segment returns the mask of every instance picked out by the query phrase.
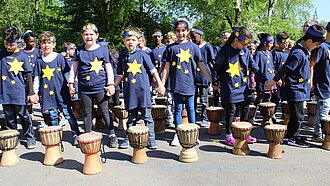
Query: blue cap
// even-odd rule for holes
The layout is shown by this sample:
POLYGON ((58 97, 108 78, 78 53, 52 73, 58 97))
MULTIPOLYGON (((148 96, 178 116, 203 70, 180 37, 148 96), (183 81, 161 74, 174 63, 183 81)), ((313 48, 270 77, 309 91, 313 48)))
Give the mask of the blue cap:
POLYGON ((125 38, 129 36, 137 36, 135 37, 140 38, 140 34, 134 31, 125 31, 123 35, 124 39, 125 38))
POLYGON ((323 35, 323 33, 314 31, 311 27, 309 27, 306 32, 306 34, 308 34, 315 37, 322 38, 324 39, 326 35, 326 31, 323 35))
POLYGON ((152 37, 157 36, 162 36, 162 32, 158 31, 157 31, 153 33, 152 36, 152 37))
POLYGON ((22 34, 21 38, 24 39, 25 35, 29 33, 33 33, 32 32, 31 30, 28 30, 22 34))
POLYGON ((268 37, 260 40, 261 44, 262 43, 273 41, 275 39, 271 36, 268 37))
POLYGON ((237 37, 239 41, 243 42, 245 44, 249 44, 250 42, 250 40, 245 38, 246 37, 241 36, 235 27, 232 27, 233 31, 233 33, 231 34, 233 34, 237 37))
POLYGON ((87 24, 83 27, 82 32, 86 31, 87 30, 93 30, 98 33, 98 28, 93 24, 89 23, 87 24))
POLYGON ((204 34, 204 32, 196 27, 193 27, 191 30, 191 31, 199 34, 202 35, 204 34))

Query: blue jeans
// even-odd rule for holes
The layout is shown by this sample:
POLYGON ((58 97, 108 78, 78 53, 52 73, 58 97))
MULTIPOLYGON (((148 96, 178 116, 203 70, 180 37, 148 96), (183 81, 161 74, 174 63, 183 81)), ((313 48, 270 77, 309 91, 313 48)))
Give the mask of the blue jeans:
POLYGON ((328 114, 330 110, 330 98, 324 99, 320 99, 320 98, 316 96, 317 98, 317 114, 315 118, 314 135, 317 136, 321 136, 322 134, 320 120, 323 117, 328 116, 328 114))
MULTIPOLYGON (((80 130, 79 132, 78 124, 75 117, 74 116, 72 111, 71 108, 64 108, 62 109, 65 119, 67 119, 70 125, 72 132, 73 136, 78 135, 80 135, 80 130)), ((59 117, 59 114, 58 109, 51 109, 49 110, 51 122, 52 127, 53 126, 57 126, 59 125, 58 121, 59 117)))
MULTIPOLYGON (((138 111, 142 112, 141 113, 141 116, 144 121, 146 125, 149 129, 149 143, 155 143, 155 142, 154 123, 151 112, 151 108, 139 108, 141 109, 136 108, 136 109, 129 110, 128 113, 127 128, 132 127, 130 126, 135 126, 138 119, 138 111)), ((127 135, 126 138, 127 139, 128 139, 127 135)))
POLYGON ((195 116, 194 99, 194 95, 187 96, 176 93, 174 93, 174 121, 175 127, 176 127, 181 124, 182 124, 182 113, 184 103, 185 105, 188 116, 188 119, 189 123, 195 124, 195 116))

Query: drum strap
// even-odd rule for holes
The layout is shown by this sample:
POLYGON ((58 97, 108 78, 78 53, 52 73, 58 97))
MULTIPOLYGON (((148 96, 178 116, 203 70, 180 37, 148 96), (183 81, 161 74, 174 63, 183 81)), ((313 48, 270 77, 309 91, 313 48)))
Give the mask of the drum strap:
POLYGON ((64 152, 64 147, 62 141, 62 136, 60 134, 60 144, 61 152, 64 152))
POLYGON ((102 163, 106 163, 105 150, 104 144, 101 140, 101 147, 103 148, 100 149, 101 155, 101 161, 102 163))

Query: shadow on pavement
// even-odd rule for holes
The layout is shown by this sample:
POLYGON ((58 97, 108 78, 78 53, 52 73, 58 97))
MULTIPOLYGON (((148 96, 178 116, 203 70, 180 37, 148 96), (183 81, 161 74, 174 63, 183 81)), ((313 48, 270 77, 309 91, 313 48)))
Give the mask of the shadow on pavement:
POLYGON ((133 158, 129 155, 123 153, 117 152, 107 152, 100 157, 113 160, 124 161, 131 161, 131 158, 133 158))
POLYGON ((178 160, 178 154, 173 154, 175 153, 168 152, 161 150, 155 150, 153 151, 148 151, 147 154, 148 157, 152 157, 162 159, 169 159, 178 160))
POLYGON ((63 163, 56 165, 54 166, 57 168, 71 170, 75 170, 79 172, 82 172, 83 168, 83 164, 75 160, 69 159, 64 159, 63 163))
POLYGON ((22 154, 20 157, 20 158, 32 161, 37 161, 41 163, 42 165, 44 158, 44 153, 38 152, 30 152, 28 153, 22 154))

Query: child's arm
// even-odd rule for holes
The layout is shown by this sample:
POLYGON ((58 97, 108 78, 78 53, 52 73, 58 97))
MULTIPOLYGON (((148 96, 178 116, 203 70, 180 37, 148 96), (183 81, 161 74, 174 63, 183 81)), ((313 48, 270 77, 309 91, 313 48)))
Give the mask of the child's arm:
POLYGON ((107 86, 105 88, 106 91, 108 96, 110 96, 114 94, 115 92, 114 80, 114 76, 113 69, 111 63, 105 63, 105 67, 107 76, 107 86))
POLYGON ((78 61, 72 61, 71 67, 69 75, 69 82, 68 80, 69 85, 69 89, 71 96, 75 93, 74 83, 78 67, 78 61))
POLYGON ((153 75, 153 77, 156 81, 158 86, 157 90, 160 94, 165 95, 165 88, 163 82, 162 84, 162 80, 161 80, 159 75, 156 69, 155 67, 153 70, 150 70, 154 72, 152 75, 153 75))
POLYGON ((202 62, 197 62, 197 64, 203 74, 208 80, 211 84, 212 83, 212 79, 211 76, 208 71, 207 68, 206 68, 204 63, 202 62))
POLYGON ((32 74, 30 72, 26 72, 25 74, 24 72, 26 80, 24 81, 26 81, 26 85, 28 92, 28 101, 29 99, 32 103, 36 103, 38 102, 38 98, 37 94, 35 94, 33 90, 32 79, 32 74))
POLYGON ((169 62, 165 62, 164 68, 162 72, 162 81, 161 79, 163 85, 164 84, 165 84, 168 77, 169 72, 170 68, 170 63, 169 62))
POLYGON ((121 83, 122 79, 122 75, 117 75, 117 77, 114 83, 115 88, 116 87, 121 83))

